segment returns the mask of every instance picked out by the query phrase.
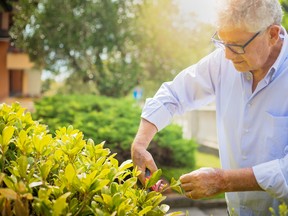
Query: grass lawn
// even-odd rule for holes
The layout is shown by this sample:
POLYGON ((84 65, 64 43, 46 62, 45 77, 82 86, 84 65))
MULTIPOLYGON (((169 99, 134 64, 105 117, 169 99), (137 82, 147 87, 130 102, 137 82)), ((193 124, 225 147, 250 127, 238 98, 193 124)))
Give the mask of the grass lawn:
POLYGON ((196 151, 195 154, 196 165, 196 169, 198 169, 202 167, 211 167, 220 168, 220 162, 219 157, 215 156, 216 155, 209 154, 202 152, 196 151))
MULTIPOLYGON (((215 156, 215 155, 202 152, 198 151, 195 151, 195 160, 196 162, 195 169, 198 169, 202 167, 211 167, 220 168, 220 162, 219 157, 215 156)), ((166 179, 171 179, 172 177, 176 179, 177 179, 183 174, 193 171, 193 168, 187 167, 181 168, 161 167, 163 174, 166 179)))

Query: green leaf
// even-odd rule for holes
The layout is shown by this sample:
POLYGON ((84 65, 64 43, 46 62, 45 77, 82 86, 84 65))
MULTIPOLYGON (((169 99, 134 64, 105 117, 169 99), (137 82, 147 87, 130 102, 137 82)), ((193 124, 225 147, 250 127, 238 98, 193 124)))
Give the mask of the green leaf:
POLYGON ((95 195, 93 198, 93 200, 97 202, 98 203, 102 203, 100 204, 104 203, 103 198, 99 195, 95 195))
POLYGON ((79 201, 76 197, 72 199, 69 203, 69 208, 71 211, 73 216, 73 213, 75 213, 79 206, 81 201, 80 200, 79 201))
POLYGON ((15 187, 15 181, 14 183, 12 179, 10 178, 12 177, 7 176, 5 176, 3 180, 6 186, 11 189, 13 190, 17 189, 15 187))
POLYGON ((69 184, 71 185, 75 176, 76 176, 76 172, 72 164, 70 163, 66 166, 65 171, 65 176, 68 183, 69 184))
MULTIPOLYGON (((12 137, 14 133, 15 129, 13 126, 7 126, 3 129, 2 134, 2 142, 0 143, 2 146, 2 148, 8 146, 11 141, 12 137)), ((3 154, 5 153, 4 151, 3 154)))
POLYGON ((53 214, 51 215, 55 216, 59 216, 62 215, 64 210, 66 209, 68 205, 66 201, 67 197, 70 196, 71 193, 69 192, 67 193, 66 193, 59 197, 55 202, 53 206, 53 214))
POLYGON ((177 180, 176 180, 172 177, 170 185, 170 188, 175 191, 179 193, 180 194, 184 194, 184 192, 181 186, 181 183, 179 179, 177 180))
POLYGON ((0 173, 0 184, 1 186, 3 179, 4 181, 5 174, 6 173, 0 173))
POLYGON ((133 177, 131 178, 126 180, 123 185, 123 190, 124 194, 127 189, 128 188, 132 188, 135 184, 136 186, 137 181, 137 177, 133 177))
POLYGON ((40 168, 41 174, 41 176, 44 181, 45 181, 48 176, 53 165, 53 164, 52 160, 47 160, 43 165, 42 163, 40 168))
POLYGON ((105 186, 109 184, 110 180, 106 179, 96 179, 95 183, 94 183, 95 185, 93 191, 94 192, 100 191, 105 186))
POLYGON ((121 165, 120 164, 119 171, 123 171, 132 167, 133 167, 133 165, 132 160, 128 160, 124 161, 121 165))
POLYGON ((133 205, 130 203, 129 199, 127 199, 121 203, 118 207, 118 209, 117 214, 120 215, 126 215, 127 213, 128 212, 132 210, 133 209, 133 205))
POLYGON ((116 210, 122 201, 122 197, 124 196, 120 193, 117 193, 113 195, 112 202, 115 209, 116 207, 116 210))
POLYGON ((19 167, 19 173, 22 178, 25 178, 27 175, 28 162, 28 158, 25 156, 20 156, 17 161, 18 161, 19 167))
POLYGON ((119 186, 116 182, 112 182, 110 185, 110 188, 111 194, 114 194, 118 192, 119 186))
POLYGON ((158 170, 154 172, 150 178, 145 182, 145 188, 147 189, 151 187, 156 184, 159 179, 160 179, 162 174, 162 170, 160 169, 158 169, 158 170))
POLYGON ((50 188, 48 189, 41 187, 38 192, 38 198, 42 200, 48 200, 50 195, 52 191, 52 189, 50 188))
POLYGON ((140 216, 144 215, 153 209, 153 206, 148 206, 143 209, 138 213, 139 215, 140 216))
POLYGON ((35 136, 33 138, 33 142, 35 150, 40 154, 43 154, 44 148, 51 144, 52 140, 53 140, 51 135, 49 134, 50 135, 46 135, 42 136, 44 135, 39 136, 41 135, 35 136))
POLYGON ((108 205, 108 206, 112 206, 112 204, 113 206, 112 199, 111 195, 106 194, 102 194, 102 196, 104 203, 108 205))
POLYGON ((16 145, 21 151, 25 151, 27 141, 28 142, 29 142, 28 135, 27 137, 27 132, 25 130, 21 130, 16 141, 16 145))

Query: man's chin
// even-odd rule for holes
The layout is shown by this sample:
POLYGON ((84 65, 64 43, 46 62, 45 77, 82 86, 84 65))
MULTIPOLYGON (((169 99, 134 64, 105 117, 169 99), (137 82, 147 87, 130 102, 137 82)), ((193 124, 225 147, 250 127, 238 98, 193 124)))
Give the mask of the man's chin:
POLYGON ((247 71, 247 67, 244 66, 239 64, 233 64, 236 70, 240 72, 247 72, 248 70, 247 71))

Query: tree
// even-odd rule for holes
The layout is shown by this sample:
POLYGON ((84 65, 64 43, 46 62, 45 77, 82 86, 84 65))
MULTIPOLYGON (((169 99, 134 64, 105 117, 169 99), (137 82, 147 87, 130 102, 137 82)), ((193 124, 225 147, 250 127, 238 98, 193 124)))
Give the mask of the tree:
POLYGON ((280 2, 282 6, 284 13, 283 20, 283 24, 286 29, 288 29, 288 2, 285 0, 280 0, 280 2))
POLYGON ((157 0, 153 1, 143 0, 65 0, 61 1, 55 0, 18 0, 14 5, 15 10, 14 25, 10 33, 17 46, 28 52, 32 60, 42 67, 55 73, 65 73, 69 75, 66 81, 64 92, 75 93, 95 93, 103 95, 117 97, 127 95, 138 82, 145 87, 146 92, 154 92, 161 82, 172 78, 177 72, 200 58, 209 48, 205 49, 208 45, 209 40, 203 43, 203 32, 211 33, 211 28, 205 26, 196 30, 184 28, 179 19, 179 12, 173 1, 157 0))
POLYGON ((96 0, 92 1, 72 0, 66 0, 62 1, 54 0, 21 0, 15 4, 15 12, 14 25, 11 31, 11 34, 17 45, 29 53, 32 59, 49 70, 59 72, 59 68, 67 68, 66 72, 71 74, 67 81, 70 87, 71 92, 88 91, 102 94, 110 96, 116 96, 125 95, 135 84, 137 80, 136 76, 139 71, 133 39, 134 32, 132 24, 135 12, 133 11, 136 7, 132 0, 120 0, 116 1, 110 0, 104 1, 96 0))
POLYGON ((187 20, 183 20, 177 6, 174 1, 160 0, 155 1, 145 1, 140 10, 138 20, 139 26, 141 26, 140 33, 140 37, 138 45, 141 51, 140 55, 141 57, 143 72, 143 78, 140 80, 145 89, 147 95, 153 95, 162 82, 170 80, 181 70, 197 61, 207 53, 212 50, 209 38, 212 33, 212 28, 210 24, 198 23, 193 13, 187 20))

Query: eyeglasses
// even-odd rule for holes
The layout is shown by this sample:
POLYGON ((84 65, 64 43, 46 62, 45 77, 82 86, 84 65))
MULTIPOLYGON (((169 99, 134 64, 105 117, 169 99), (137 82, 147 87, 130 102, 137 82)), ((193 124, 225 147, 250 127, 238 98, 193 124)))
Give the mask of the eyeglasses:
POLYGON ((259 31, 250 39, 243 45, 231 44, 227 44, 220 40, 216 39, 217 35, 217 32, 214 33, 211 39, 211 40, 217 48, 220 48, 225 49, 226 47, 234 53, 237 54, 245 54, 245 52, 244 48, 250 44, 262 31, 259 31))

